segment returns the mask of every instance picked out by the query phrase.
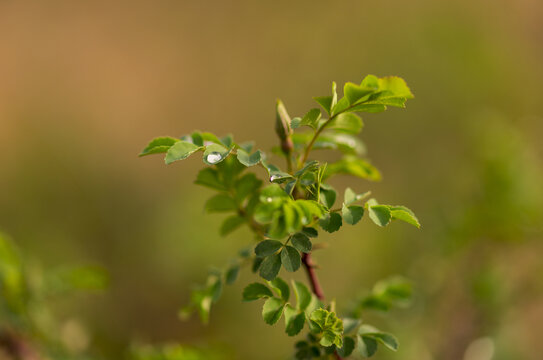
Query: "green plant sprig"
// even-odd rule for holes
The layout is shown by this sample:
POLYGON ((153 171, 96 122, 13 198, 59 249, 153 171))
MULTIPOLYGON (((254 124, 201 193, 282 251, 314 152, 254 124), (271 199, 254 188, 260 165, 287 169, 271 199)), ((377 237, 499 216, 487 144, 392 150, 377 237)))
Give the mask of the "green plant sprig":
POLYGON ((164 153, 166 165, 182 160, 197 152, 202 152, 204 164, 209 165, 198 173, 195 183, 217 191, 205 204, 207 212, 230 213, 221 226, 220 235, 226 236, 245 224, 255 235, 256 245, 243 250, 225 269, 210 271, 206 283, 192 291, 190 304, 182 310, 183 317, 196 310, 204 322, 208 322, 211 305, 219 299, 224 284, 231 284, 236 281, 241 265, 248 264, 265 281, 248 284, 241 295, 244 301, 265 300, 261 316, 267 324, 274 325, 283 317, 285 321, 285 331, 290 337, 298 334, 307 326, 307 337, 296 344, 295 358, 300 359, 333 358, 342 359, 355 353, 363 357, 371 357, 380 345, 395 351, 399 344, 394 336, 361 321, 360 312, 374 309, 387 310, 399 303, 406 304, 411 292, 408 282, 396 278, 378 283, 367 297, 358 300, 349 317, 340 318, 336 313, 335 302, 326 302, 312 257, 313 239, 319 236, 318 228, 330 233, 338 231, 344 224, 354 225, 360 222, 366 212, 371 221, 382 228, 395 220, 400 220, 420 228, 419 221, 411 210, 404 206, 382 205, 373 198, 368 199, 370 192, 358 193, 350 188, 345 189, 341 206, 334 207, 338 192, 327 182, 334 176, 342 174, 373 181, 381 180, 380 172, 365 158, 365 146, 356 135, 363 129, 363 122, 358 113, 375 113, 384 111, 390 106, 404 108, 406 100, 414 97, 403 79, 396 77, 378 78, 370 74, 360 84, 346 83, 343 88, 343 97, 338 98, 337 87, 333 82, 331 95, 314 98, 323 110, 314 107, 302 117, 291 118, 282 101, 277 100, 275 131, 281 144, 271 152, 285 158, 286 172, 270 162, 269 154, 254 148, 253 143, 236 143, 231 135, 220 138, 211 133, 197 131, 181 138, 161 137, 153 139, 139 156, 164 153), (295 272, 302 267, 306 270, 311 290, 301 282, 291 281, 290 285, 278 275, 282 268, 289 272, 295 272), (339 152, 339 158, 334 162, 326 163, 311 159, 314 150, 330 150, 339 152), (268 174, 267 185, 249 170, 255 166, 261 166, 268 174), (291 287, 297 301, 290 302, 291 287))

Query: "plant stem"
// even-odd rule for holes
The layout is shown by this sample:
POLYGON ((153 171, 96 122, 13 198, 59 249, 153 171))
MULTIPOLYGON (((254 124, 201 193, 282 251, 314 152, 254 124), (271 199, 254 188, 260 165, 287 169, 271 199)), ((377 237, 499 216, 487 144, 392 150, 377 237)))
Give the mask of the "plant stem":
MULTIPOLYGON (((316 273, 315 269, 315 265, 312 260, 311 253, 304 253, 302 257, 302 262, 307 273, 311 286, 313 292, 320 301, 324 300, 324 294, 316 273)), ((334 356, 337 360, 343 360, 335 350, 334 356)))
POLYGON ((305 150, 304 154, 301 160, 301 167, 307 161, 310 152, 319 135, 329 123, 339 115, 343 113, 348 112, 352 109, 357 105, 360 104, 355 102, 355 103, 350 105, 346 108, 330 117, 315 133, 313 137, 305 150))
POLYGON ((290 152, 286 154, 287 170, 288 173, 292 175, 293 171, 292 158, 291 152, 290 152))
POLYGON ((320 128, 318 128, 310 142, 306 148, 303 157, 302 156, 300 167, 303 167, 303 165, 307 160, 309 156, 311 150, 318 137, 320 134, 324 129, 337 115, 337 114, 329 118, 320 128))
POLYGON ((302 257, 302 262, 306 270, 313 292, 319 300, 324 300, 324 294, 321 287, 317 276, 315 270, 315 266, 313 262, 311 257, 311 253, 304 253, 302 257))

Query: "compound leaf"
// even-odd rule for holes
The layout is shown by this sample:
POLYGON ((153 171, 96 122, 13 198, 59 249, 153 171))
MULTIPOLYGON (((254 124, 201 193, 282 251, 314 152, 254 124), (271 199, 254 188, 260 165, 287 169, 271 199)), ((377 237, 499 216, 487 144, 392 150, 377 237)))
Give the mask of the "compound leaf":
POLYGON ((285 304, 282 300, 274 297, 271 297, 266 300, 263 307, 262 314, 264 320, 267 324, 272 325, 276 323, 282 316, 285 304))
POLYGON ((202 149, 202 147, 189 142, 183 141, 177 141, 168 149, 166 154, 165 161, 166 165, 176 161, 185 159, 193 153, 202 149))
POLYGON ((300 253, 294 247, 290 246, 286 246, 281 252, 281 261, 286 270, 290 272, 294 272, 300 268, 301 264, 301 260, 300 253))
POLYGON ((283 245, 280 241, 274 240, 262 240, 255 248, 255 254, 260 257, 265 257, 273 254, 277 252, 283 245))
POLYGON ((139 155, 140 157, 152 154, 163 153, 167 152, 170 147, 180 140, 175 138, 169 137, 157 137, 150 141, 149 143, 142 151, 139 155))
POLYGON ((261 298, 269 298, 273 297, 272 291, 266 286, 264 284, 255 282, 248 285, 244 289, 242 295, 243 301, 252 301, 257 300, 261 298))

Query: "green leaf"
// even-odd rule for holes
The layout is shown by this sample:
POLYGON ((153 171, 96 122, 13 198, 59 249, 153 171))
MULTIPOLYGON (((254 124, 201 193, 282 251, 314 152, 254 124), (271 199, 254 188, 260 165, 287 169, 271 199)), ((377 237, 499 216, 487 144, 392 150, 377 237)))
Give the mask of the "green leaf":
POLYGON ((267 169, 269 177, 270 182, 281 183, 287 180, 292 179, 292 175, 282 171, 277 167, 275 165, 266 163, 267 162, 262 161, 263 166, 267 169))
POLYGON ((288 304, 287 304, 284 311, 285 317, 285 329, 286 333, 290 336, 294 336, 298 334, 302 330, 305 323, 305 315, 302 311, 301 313, 288 304))
POLYGON ((230 266, 226 272, 225 276, 225 280, 226 284, 230 285, 234 283, 237 279, 239 274, 240 268, 241 267, 237 264, 233 264, 235 265, 230 266))
POLYGON ((301 260, 300 253, 294 247, 290 246, 286 246, 281 252, 281 261, 285 269, 290 272, 294 272, 298 270, 301 265, 301 260))
POLYGON ((229 189, 233 187, 235 183, 238 179, 238 175, 247 168, 239 162, 236 157, 226 157, 224 160, 217 164, 216 163, 216 168, 219 172, 221 176, 221 180, 225 185, 229 189))
POLYGON ((238 145, 239 147, 240 148, 244 150, 246 152, 250 154, 254 146, 254 142, 250 141, 249 142, 245 142, 238 145))
POLYGON ((245 223, 245 219, 244 218, 239 216, 240 215, 234 215, 227 217, 223 222, 219 232, 221 236, 225 236, 229 234, 237 229, 243 224, 245 223))
POLYGON ((273 219, 274 214, 275 215, 277 208, 274 203, 261 203, 257 205, 255 209, 254 218, 257 223, 264 224, 270 223, 273 219))
POLYGON ((298 207, 303 211, 305 216, 309 222, 313 220, 313 218, 322 218, 326 212, 325 208, 320 204, 315 201, 311 200, 296 200, 295 202, 297 207, 298 207))
POLYGON ((261 298, 269 298, 273 297, 273 293, 271 291, 268 287, 261 283, 255 283, 248 284, 243 290, 242 297, 244 301, 252 301, 257 300, 261 298))
POLYGON ((272 297, 269 297, 264 304, 262 314, 264 320, 267 324, 272 325, 276 323, 281 317, 285 306, 284 302, 280 299, 272 297))
POLYGON ((312 249, 312 244, 309 238, 305 234, 301 233, 297 233, 292 236, 291 241, 292 245, 298 250, 301 252, 305 253, 309 253, 312 249))
POLYGON ((342 225, 342 216, 337 213, 330 213, 318 222, 322 229, 330 233, 334 232, 339 230, 342 225))
POLYGON ((225 194, 217 194, 211 198, 206 202, 205 207, 206 211, 211 212, 220 212, 233 211, 237 210, 237 205, 235 201, 229 196, 225 194))
POLYGON ((309 227, 304 227, 302 230, 303 233, 307 236, 311 238, 318 237, 318 232, 315 228, 309 227))
POLYGON ((362 87, 371 88, 375 90, 379 89, 379 80, 376 76, 372 75, 367 75, 363 80, 361 84, 362 87))
POLYGON ((289 197, 284 191, 278 184, 273 184, 266 187, 261 191, 260 200, 263 202, 267 203, 271 202, 270 199, 280 198, 284 199, 288 199, 289 197))
POLYGON ((203 158, 204 163, 211 165, 215 165, 225 160, 229 154, 231 150, 221 145, 217 144, 213 144, 206 146, 204 153, 203 158))
POLYGON ((332 116, 340 113, 344 111, 348 108, 350 104, 348 99, 345 97, 343 97, 333 106, 331 110, 331 114, 332 116))
POLYGON ((343 205, 342 210, 342 214, 343 220, 347 223, 351 225, 355 225, 357 223, 362 219, 364 212, 364 208, 361 206, 355 205, 347 206, 343 205))
POLYGON ((386 110, 386 106, 382 104, 370 103, 362 103, 352 107, 350 110, 354 112, 358 112, 377 113, 382 112, 386 110))
POLYGON ((358 344, 357 345, 357 349, 359 354, 364 357, 368 358, 372 356, 376 353, 377 349, 377 343, 374 339, 357 335, 358 344))
MULTIPOLYGON (((375 98, 363 104, 366 105, 373 105, 377 106, 378 105, 385 109, 381 111, 386 110, 386 106, 392 106, 396 107, 405 108, 405 103, 408 99, 401 97, 390 97, 386 94, 391 94, 388 92, 384 92, 385 94, 381 93, 376 93, 375 98)), ((380 112, 378 111, 372 111, 375 112, 380 112)), ((367 112, 372 112, 371 110, 367 112)))
POLYGON ((332 102, 333 98, 332 96, 324 96, 320 97, 315 97, 313 98, 329 115, 331 112, 332 102))
POLYGON ((291 129, 295 129, 299 128, 302 124, 301 125, 302 119, 303 118, 297 117, 296 117, 291 120, 291 129))
POLYGON ((226 148, 232 148, 234 144, 233 138, 232 135, 228 135, 226 136, 221 138, 220 141, 226 148))
POLYGON ((317 108, 313 108, 307 112, 301 120, 300 125, 304 125, 309 126, 315 129, 317 128, 319 120, 320 120, 321 116, 321 111, 317 108))
POLYGON ((281 249, 283 245, 280 241, 274 240, 262 240, 255 248, 255 254, 260 257, 265 257, 274 254, 280 249, 281 249))
POLYGON ((310 172, 315 172, 317 169, 318 171, 319 163, 318 161, 308 161, 310 162, 306 162, 303 167, 294 174, 294 177, 298 178, 302 177, 305 173, 310 172))
POLYGON ((358 334, 365 338, 371 338, 382 344, 391 350, 397 351, 399 346, 398 341, 395 336, 389 333, 382 332, 375 328, 369 325, 361 325, 358 331, 358 334))
POLYGON ((240 203, 247 197, 252 194, 256 193, 261 186, 263 182, 257 178, 254 173, 249 173, 244 175, 244 176, 237 180, 234 186, 235 190, 235 198, 238 203, 240 203))
POLYGON ((170 147, 167 151, 165 159, 165 164, 169 164, 176 161, 185 159, 193 153, 202 149, 203 148, 192 143, 184 141, 178 141, 170 147))
POLYGON ((320 200, 326 208, 330 209, 334 205, 337 195, 335 190, 331 187, 326 186, 328 187, 321 186, 320 195, 320 200))
POLYGON ((357 115, 351 112, 346 112, 340 114, 335 118, 331 121, 327 127, 329 129, 338 130, 353 134, 358 134, 362 130, 363 124, 362 119, 357 115))
POLYGON ((298 310, 303 311, 305 311, 311 302, 312 298, 312 295, 308 288, 302 283, 297 281, 293 281, 293 285, 295 296, 296 296, 297 304, 296 306, 298 310))
POLYGON ((285 217, 281 211, 277 211, 273 214, 271 223, 268 229, 267 236, 273 239, 280 239, 284 238, 287 234, 287 227, 285 221, 285 217))
POLYGON ((348 206, 349 205, 353 203, 357 200, 357 196, 356 194, 351 188, 347 187, 345 190, 344 197, 344 204, 348 206))
POLYGON ((345 174, 349 175, 374 181, 378 181, 381 180, 381 175, 377 169, 372 165, 368 162, 362 159, 347 154, 344 158, 337 162, 329 164, 326 168, 325 177, 326 179, 333 175, 340 174, 345 174))
POLYGON ((258 257, 254 257, 253 262, 251 267, 251 271, 254 273, 256 273, 260 268, 262 263, 265 258, 258 257))
POLYGON ((276 277, 275 279, 269 282, 270 286, 275 290, 284 302, 288 302, 290 295, 290 289, 288 285, 284 280, 279 277, 276 277))
POLYGON ((239 162, 248 167, 256 165, 262 160, 262 156, 260 150, 258 150, 254 153, 250 154, 245 151, 241 149, 237 149, 237 158, 239 162))
POLYGON ((396 97, 401 97, 409 99, 414 98, 414 96, 404 80, 402 78, 394 76, 390 76, 382 78, 378 79, 379 86, 379 90, 383 91, 384 90, 389 91, 396 97))
POLYGON ((355 342, 353 338, 351 337, 344 337, 343 342, 343 347, 337 349, 338 354, 342 357, 347 357, 351 355, 355 347, 355 342))
POLYGON ((391 213, 392 219, 397 219, 408 223, 418 228, 420 228, 420 224, 417 218, 413 212, 411 210, 404 206, 388 206, 391 213))
POLYGON ((142 151, 139 155, 140 157, 152 154, 163 153, 167 152, 170 147, 180 140, 175 138, 169 137, 157 137, 150 141, 149 143, 142 151))
POLYGON ((346 154, 364 155, 366 152, 365 146, 361 140, 357 137, 353 135, 342 132, 328 131, 323 133, 319 136, 314 144, 313 149, 323 149, 338 150, 346 154))
POLYGON ((361 321, 360 319, 350 318, 343 318, 342 321, 343 321, 344 329, 344 334, 348 334, 355 331, 358 327, 360 325, 361 321))
POLYGON ((196 145, 200 146, 204 146, 204 140, 201 133, 197 131, 195 131, 190 136, 187 136, 187 140, 186 141, 194 143, 196 145))
POLYGON ((379 205, 375 199, 371 199, 366 202, 366 206, 368 209, 369 216, 372 221, 379 226, 383 227, 389 224, 392 218, 390 210, 388 206, 384 205, 379 205))
POLYGON ((222 295, 222 290, 223 284, 219 275, 213 274, 212 274, 208 276, 207 283, 207 292, 211 295, 212 299, 212 302, 216 302, 220 297, 221 293, 222 295))
MULTIPOLYGON (((285 229, 287 233, 291 233, 296 231, 301 228, 301 219, 298 215, 297 210, 293 202, 289 201, 283 204, 283 216, 285 225, 285 229)), ((280 237, 282 237, 287 234, 285 234, 280 237)))
POLYGON ((370 195, 371 192, 367 192, 362 194, 357 194, 350 188, 346 188, 344 195, 344 204, 348 206, 356 202, 365 198, 370 195))
POLYGON ((375 91, 375 89, 365 87, 354 84, 354 83, 349 82, 344 85, 344 94, 347 99, 348 99, 350 104, 354 104, 359 100, 375 91))
POLYGON ((274 279, 278 274, 281 267, 281 257, 278 253, 267 257, 263 260, 260 266, 260 276, 265 279, 270 281, 274 279))
POLYGON ((221 181, 219 176, 219 172, 215 169, 207 167, 201 170, 198 174, 195 183, 204 186, 214 189, 219 190, 226 190, 225 185, 221 181))
POLYGON ((224 145, 219 138, 215 135, 209 132, 202 132, 198 134, 200 135, 200 136, 203 141, 209 143, 213 143, 221 145, 224 145))

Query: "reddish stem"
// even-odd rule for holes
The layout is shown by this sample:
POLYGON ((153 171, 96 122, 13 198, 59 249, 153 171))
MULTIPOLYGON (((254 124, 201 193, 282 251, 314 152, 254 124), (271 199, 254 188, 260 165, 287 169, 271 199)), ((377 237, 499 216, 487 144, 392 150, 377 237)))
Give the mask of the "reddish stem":
MULTIPOLYGON (((316 273, 315 269, 315 265, 312 260, 311 253, 304 253, 302 256, 302 262, 307 273, 311 286, 313 292, 320 301, 324 300, 324 294, 316 273)), ((342 360, 337 351, 333 354, 337 360, 342 360)))
POLYGON ((308 275, 309 279, 313 292, 319 300, 324 300, 324 294, 321 287, 317 276, 315 270, 315 265, 312 260, 310 253, 304 253, 302 257, 302 262, 305 268, 308 275))

